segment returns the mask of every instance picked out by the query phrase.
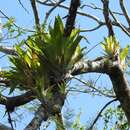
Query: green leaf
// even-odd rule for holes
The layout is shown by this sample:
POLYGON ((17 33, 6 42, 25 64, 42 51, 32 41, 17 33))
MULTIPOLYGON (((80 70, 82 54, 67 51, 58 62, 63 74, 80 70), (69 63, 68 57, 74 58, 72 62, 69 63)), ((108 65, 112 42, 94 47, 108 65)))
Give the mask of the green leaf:
POLYGON ((129 47, 128 45, 127 47, 126 47, 121 51, 119 57, 120 55, 120 60, 123 61, 125 60, 127 55, 128 55, 129 47))

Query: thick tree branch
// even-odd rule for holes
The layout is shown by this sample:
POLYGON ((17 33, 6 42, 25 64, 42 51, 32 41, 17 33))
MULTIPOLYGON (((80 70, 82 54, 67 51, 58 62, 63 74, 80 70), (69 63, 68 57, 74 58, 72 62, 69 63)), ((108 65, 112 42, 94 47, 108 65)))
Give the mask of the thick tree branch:
POLYGON ((16 50, 10 47, 5 47, 1 45, 0 46, 0 52, 2 52, 6 54, 11 55, 17 56, 17 52, 15 51, 16 50))
POLYGON ((41 105, 38 109, 36 113, 35 114, 34 118, 32 120, 26 127, 24 130, 38 130, 36 129, 40 128, 42 121, 46 121, 47 117, 48 119, 48 114, 44 107, 41 105))
POLYGON ((75 65, 71 73, 72 75, 76 75, 84 73, 93 72, 101 73, 105 73, 109 75, 113 85, 114 91, 118 100, 119 100, 123 110, 124 110, 126 116, 129 124, 130 124, 130 90, 128 82, 120 65, 119 66, 119 62, 115 61, 112 62, 110 59, 102 58, 98 59, 92 61, 80 62, 75 65))
POLYGON ((118 64, 112 67, 110 72, 109 75, 112 82, 115 93, 118 100, 119 100, 123 110, 124 110, 126 116, 129 124, 130 126, 130 90, 128 82, 122 69, 121 66, 119 66, 118 64))
POLYGON ((65 36, 69 36, 71 32, 74 27, 76 15, 77 14, 77 10, 80 5, 80 0, 71 0, 71 2, 68 15, 66 23, 64 32, 65 34, 65 36))
POLYGON ((71 72, 72 75, 77 75, 90 72, 105 73, 107 73, 109 68, 107 64, 108 63, 108 59, 106 58, 101 57, 92 61, 88 61, 90 60, 86 61, 78 62, 78 63, 74 65, 73 70, 71 72))
POLYGON ((14 111, 14 108, 25 104, 35 99, 36 98, 33 93, 34 92, 29 91, 23 94, 18 96, 10 97, 2 96, 1 94, 0 99, 0 104, 5 105, 8 111, 12 111, 10 112, 14 111))

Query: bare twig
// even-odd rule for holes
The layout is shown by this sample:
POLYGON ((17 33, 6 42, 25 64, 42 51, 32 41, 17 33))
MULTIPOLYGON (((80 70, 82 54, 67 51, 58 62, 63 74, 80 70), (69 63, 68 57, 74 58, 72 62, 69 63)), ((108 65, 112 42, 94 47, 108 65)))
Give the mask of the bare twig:
MULTIPOLYGON (((77 11, 77 14, 87 17, 91 18, 92 19, 98 23, 102 23, 102 21, 100 20, 95 16, 85 13, 81 11, 77 11)), ((35 0, 39 3, 47 6, 55 6, 56 3, 45 3, 38 0, 35 0)), ((65 5, 61 4, 58 5, 58 6, 64 9, 69 10, 69 7, 65 5)))
POLYGON ((22 0, 18 0, 19 3, 25 11, 29 14, 29 11, 26 9, 21 1, 22 0))
POLYGON ((104 108, 105 110, 107 106, 116 101, 117 101, 117 97, 116 99, 114 99, 110 101, 106 104, 105 104, 98 114, 97 116, 88 130, 92 130, 95 124, 101 115, 101 114, 104 110, 104 108))
POLYGON ((36 1, 34 0, 30 0, 33 11, 34 15, 36 28, 40 31, 40 23, 37 9, 36 5, 36 1))
POLYGON ((58 2, 46 13, 46 15, 44 23, 46 23, 52 11, 58 7, 61 3, 65 1, 66 0, 62 0, 58 2))
POLYGON ((81 29, 80 32, 91 32, 97 30, 104 25, 106 24, 101 23, 99 24, 95 27, 91 29, 83 29, 85 30, 81 29))
POLYGON ((115 96, 107 94, 103 92, 91 84, 84 81, 78 78, 73 76, 73 78, 77 80, 87 86, 93 89, 102 95, 107 96, 105 97, 115 98, 115 96))
POLYGON ((111 11, 109 8, 109 11, 111 15, 120 28, 124 31, 123 32, 129 36, 130 36, 130 33, 127 28, 120 23, 115 16, 111 11))
POLYGON ((7 111, 8 117, 8 121, 11 126, 12 130, 14 130, 14 129, 11 116, 9 111, 7 111))
MULTIPOLYGON (((91 29, 80 30, 83 32, 87 32, 92 31, 94 30, 95 32, 96 27, 98 29, 103 26, 106 25, 106 22, 105 22, 101 20, 95 16, 87 13, 85 13, 81 11, 77 11, 77 14, 82 16, 87 17, 93 20, 98 23, 98 26, 91 29)), ((51 2, 52 3, 43 2, 39 0, 36 0, 37 2, 43 5, 48 6, 53 6, 57 3, 51 2)), ((115 22, 117 21, 112 21, 112 25, 115 26, 119 27, 120 28, 124 31, 124 28, 123 30, 119 23, 115 22)), ((58 6, 60 7, 67 10, 69 9, 69 7, 65 5, 61 4, 58 6)), ((121 24, 125 29, 125 34, 127 30, 128 32, 129 28, 125 27, 127 26, 121 24)), ((113 12, 111 12, 114 14, 117 14, 113 12)))
MULTIPOLYGON (((86 4, 82 6, 86 6, 92 9, 97 10, 103 11, 103 9, 99 7, 98 7, 93 3, 90 4, 86 4)), ((112 11, 113 14, 121 15, 125 15, 123 13, 112 11)))
POLYGON ((101 44, 99 43, 96 44, 89 49, 86 53, 87 55, 89 53, 95 48, 99 45, 101 44))
POLYGON ((127 9, 126 9, 124 4, 124 0, 120 0, 120 6, 124 15, 129 26, 130 28, 130 18, 128 14, 127 9))

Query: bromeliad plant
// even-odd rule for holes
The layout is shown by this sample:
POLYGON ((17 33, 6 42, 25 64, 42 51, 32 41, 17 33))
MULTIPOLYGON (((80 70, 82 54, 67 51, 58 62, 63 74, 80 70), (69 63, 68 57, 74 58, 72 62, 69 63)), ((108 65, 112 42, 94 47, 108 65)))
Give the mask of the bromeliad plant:
POLYGON ((123 69, 126 68, 126 63, 125 65, 127 55, 128 55, 129 46, 127 46, 124 48, 122 50, 119 43, 114 36, 111 36, 106 38, 105 37, 105 41, 101 43, 105 53, 104 54, 105 56, 113 60, 115 60, 115 57, 118 56, 118 60, 120 65, 121 65, 123 69))
POLYGON ((37 33, 32 36, 28 37, 28 39, 15 46, 18 56, 14 56, 10 57, 10 60, 13 65, 9 71, 5 74, 6 78, 10 80, 10 85, 12 86, 11 93, 15 88, 19 88, 25 90, 30 89, 36 92, 41 95, 46 95, 47 91, 51 91, 52 86, 62 79, 63 80, 64 75, 72 68, 74 64, 81 60, 83 57, 83 49, 81 49, 79 43, 82 38, 83 37, 79 35, 79 29, 73 29, 70 35, 71 36, 65 37, 64 34, 64 26, 60 17, 58 15, 55 20, 54 27, 49 26, 48 33, 43 32, 45 33, 39 34, 37 33))

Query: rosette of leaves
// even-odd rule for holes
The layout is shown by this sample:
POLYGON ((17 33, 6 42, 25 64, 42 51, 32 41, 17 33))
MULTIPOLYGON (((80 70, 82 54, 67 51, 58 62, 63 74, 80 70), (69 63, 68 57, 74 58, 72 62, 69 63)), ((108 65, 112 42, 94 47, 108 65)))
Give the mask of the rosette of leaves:
POLYGON ((112 59, 113 61, 115 58, 115 56, 118 56, 118 60, 120 65, 121 65, 123 69, 126 68, 126 64, 125 61, 126 63, 126 58, 128 54, 129 48, 129 46, 124 47, 126 48, 120 49, 120 44, 119 43, 114 36, 112 36, 105 38, 105 40, 106 41, 102 42, 102 46, 104 50, 105 54, 103 54, 107 57, 112 59))
POLYGON ((80 31, 77 29, 73 29, 70 35, 71 36, 65 37, 64 34, 64 26, 60 17, 58 15, 55 20, 54 27, 49 26, 47 34, 46 32, 40 34, 37 33, 29 37, 26 41, 22 41, 22 47, 20 42, 20 45, 16 45, 16 49, 18 56, 14 57, 10 57, 10 60, 13 65, 6 75, 6 78, 10 80, 10 83, 12 87, 11 92, 16 88, 25 89, 23 90, 30 89, 34 91, 38 91, 38 93, 46 95, 47 91, 51 91, 52 86, 52 80, 58 80, 59 79, 72 68, 74 64, 81 60, 83 57, 83 49, 81 49, 79 43, 82 38, 79 34, 80 31))
POLYGON ((105 53, 103 54, 106 56, 112 59, 113 60, 114 59, 116 54, 119 52, 120 48, 119 42, 118 42, 114 36, 111 36, 106 38, 105 37, 104 42, 101 43, 105 53))

